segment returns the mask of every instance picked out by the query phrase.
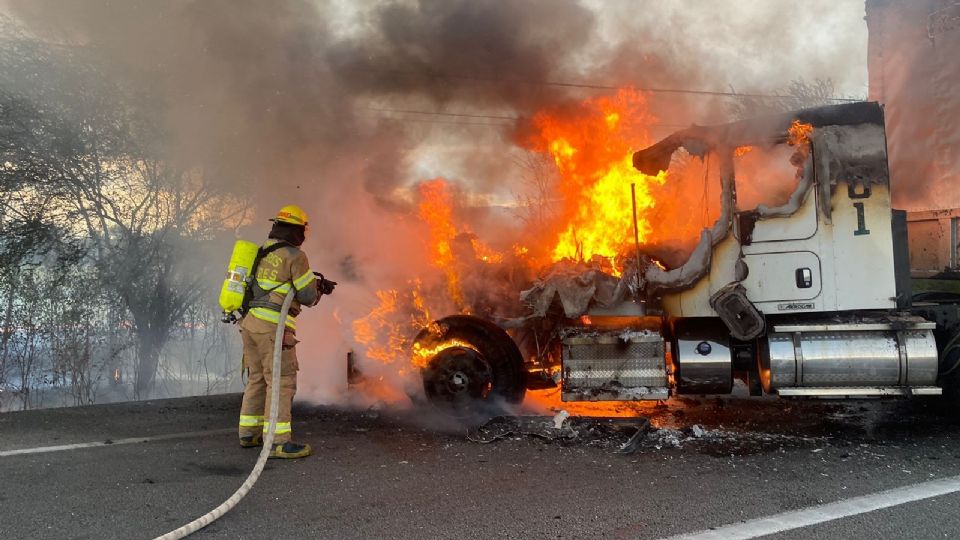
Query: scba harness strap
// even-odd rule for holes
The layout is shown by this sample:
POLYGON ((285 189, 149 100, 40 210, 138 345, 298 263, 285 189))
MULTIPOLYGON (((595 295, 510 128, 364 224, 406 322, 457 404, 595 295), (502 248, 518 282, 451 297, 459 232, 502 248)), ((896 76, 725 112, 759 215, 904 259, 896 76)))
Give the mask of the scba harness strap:
POLYGON ((273 292, 286 284, 282 283, 270 289, 262 289, 259 285, 257 279, 257 271, 260 263, 265 256, 283 247, 295 247, 284 241, 280 240, 275 243, 266 247, 260 247, 252 265, 252 270, 248 278, 249 282, 246 288, 246 292, 241 312, 245 315, 252 307, 262 307, 274 310, 279 312, 281 306, 272 302, 265 300, 273 292), (261 294, 255 293, 255 287, 261 294))

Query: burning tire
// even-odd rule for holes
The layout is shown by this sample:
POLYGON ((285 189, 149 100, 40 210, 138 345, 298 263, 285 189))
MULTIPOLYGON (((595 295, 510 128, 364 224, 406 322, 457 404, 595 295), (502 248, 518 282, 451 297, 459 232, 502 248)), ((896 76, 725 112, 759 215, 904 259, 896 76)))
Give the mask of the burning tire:
POLYGON ((462 408, 485 403, 520 403, 525 396, 525 375, 522 356, 516 345, 506 332, 490 322, 472 316, 456 315, 439 320, 419 333, 415 340, 414 350, 427 356, 423 361, 422 377, 426 396, 431 402, 462 408))
POLYGON ((459 403, 486 399, 493 388, 493 374, 489 362, 478 352, 470 348, 457 346, 445 349, 436 354, 424 372, 423 376, 425 393, 431 401, 459 403))

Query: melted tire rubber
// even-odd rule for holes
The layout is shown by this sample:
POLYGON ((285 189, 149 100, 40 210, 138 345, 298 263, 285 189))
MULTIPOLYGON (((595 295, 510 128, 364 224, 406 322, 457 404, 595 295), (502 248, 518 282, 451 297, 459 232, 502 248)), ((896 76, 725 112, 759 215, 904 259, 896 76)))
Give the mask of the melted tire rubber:
MULTIPOLYGON (((491 388, 483 399, 475 400, 477 406, 494 405, 501 403, 518 404, 523 401, 526 390, 526 376, 521 353, 512 338, 502 329, 489 321, 468 315, 454 315, 438 320, 437 323, 443 330, 439 336, 432 336, 428 330, 421 331, 414 341, 433 339, 440 341, 456 339, 470 343, 480 354, 488 364, 492 375, 491 388)), ((429 385, 438 383, 426 379, 434 371, 427 369, 423 371, 424 379, 424 389, 430 398, 429 385)), ((445 402, 431 399, 432 403, 441 405, 445 402)))

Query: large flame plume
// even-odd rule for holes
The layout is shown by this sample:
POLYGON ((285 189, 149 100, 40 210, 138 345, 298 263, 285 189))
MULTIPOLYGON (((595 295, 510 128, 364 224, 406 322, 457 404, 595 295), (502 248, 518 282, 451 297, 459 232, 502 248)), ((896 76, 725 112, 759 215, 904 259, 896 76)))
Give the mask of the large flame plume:
MULTIPOLYGON (((472 347, 468 342, 452 341, 419 346, 410 342, 416 334, 432 325, 432 317, 474 312, 479 289, 465 287, 465 281, 482 272, 484 267, 523 266, 527 268, 569 259, 597 264, 612 274, 619 275, 618 256, 633 247, 633 213, 630 184, 635 186, 638 233, 641 245, 656 235, 656 227, 648 212, 657 205, 654 190, 668 181, 666 172, 651 177, 632 168, 632 151, 651 143, 648 127, 657 120, 649 113, 646 95, 631 89, 623 89, 610 96, 591 98, 575 104, 543 110, 532 117, 520 142, 529 150, 549 156, 557 169, 555 192, 562 204, 551 229, 530 231, 506 244, 513 247, 504 254, 487 246, 459 219, 456 195, 449 181, 439 178, 419 183, 416 190, 417 202, 416 218, 424 225, 424 238, 432 267, 439 272, 438 284, 426 285, 427 279, 413 279, 405 291, 389 290, 377 292, 379 305, 353 325, 355 341, 365 349, 362 353, 369 359, 395 366, 401 374, 425 367, 436 353, 451 346, 472 347), (535 264, 527 255, 529 244, 549 256, 535 264)), ((518 303, 519 286, 507 300, 518 303)))
POLYGON ((588 261, 599 256, 616 275, 619 271, 614 261, 632 238, 633 214, 630 185, 635 183, 638 231, 641 244, 654 230, 645 213, 657 204, 649 189, 654 185, 662 185, 666 180, 666 172, 653 176, 643 174, 632 168, 631 151, 650 143, 649 126, 657 120, 649 113, 645 95, 633 89, 622 89, 614 95, 585 100, 571 110, 542 111, 532 119, 536 132, 529 141, 531 149, 551 154, 560 174, 559 193, 563 200, 562 226, 552 252, 553 261, 568 259, 588 261))
POLYGON ((425 243, 431 257, 430 265, 441 273, 440 285, 425 285, 421 277, 411 279, 403 290, 391 289, 377 291, 378 305, 365 316, 353 322, 354 341, 363 346, 367 358, 386 364, 400 363, 399 369, 403 375, 409 364, 417 368, 424 368, 432 356, 444 348, 470 345, 456 341, 433 345, 429 348, 415 347, 411 351, 411 340, 420 330, 431 326, 433 319, 432 314, 443 316, 455 313, 469 314, 473 311, 471 298, 464 293, 463 276, 475 265, 497 264, 504 260, 504 255, 488 246, 455 219, 454 193, 449 182, 441 177, 420 183, 417 188, 417 218, 426 226, 425 243), (409 362, 397 362, 407 358, 409 362))
POLYGON ((437 179, 421 183, 418 190, 421 200, 418 209, 418 216, 429 226, 429 247, 433 257, 432 264, 445 273, 448 295, 459 311, 463 309, 464 305, 459 273, 456 267, 452 244, 458 232, 453 223, 453 212, 451 195, 446 182, 442 179, 437 179))

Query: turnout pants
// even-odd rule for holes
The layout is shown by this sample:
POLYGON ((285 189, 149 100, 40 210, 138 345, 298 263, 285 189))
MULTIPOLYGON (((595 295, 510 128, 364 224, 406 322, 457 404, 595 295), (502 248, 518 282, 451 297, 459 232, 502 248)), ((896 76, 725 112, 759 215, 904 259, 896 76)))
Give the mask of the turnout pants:
MULTIPOLYGON (((270 402, 275 331, 263 332, 252 332, 247 328, 241 327, 243 347, 243 366, 248 369, 248 380, 244 391, 239 422, 239 437, 266 433, 270 415, 270 402)), ((278 417, 274 444, 281 444, 291 439, 291 407, 293 398, 296 392, 296 382, 298 367, 295 351, 295 340, 292 333, 286 331, 281 358, 280 393, 278 408, 278 417)))

